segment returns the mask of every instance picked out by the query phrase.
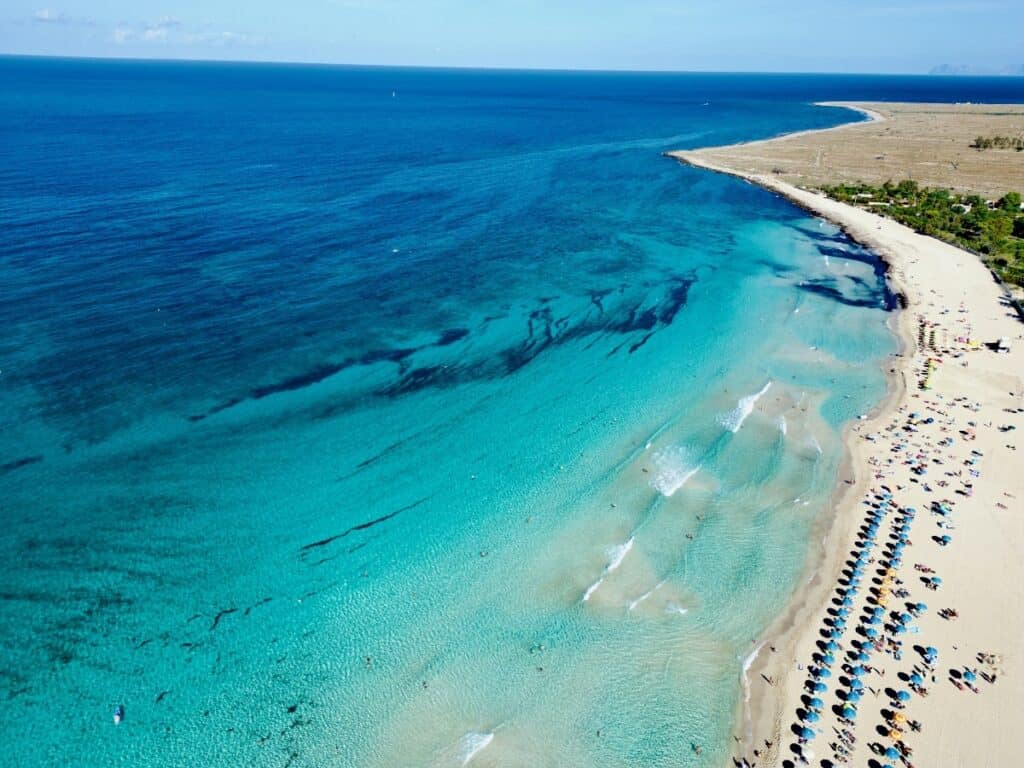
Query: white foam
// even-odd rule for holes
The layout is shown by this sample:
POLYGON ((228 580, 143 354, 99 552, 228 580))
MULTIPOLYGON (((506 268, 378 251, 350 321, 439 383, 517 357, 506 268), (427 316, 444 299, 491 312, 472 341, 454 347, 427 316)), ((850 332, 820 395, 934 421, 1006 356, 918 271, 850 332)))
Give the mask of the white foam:
POLYGON ((665 613, 674 613, 679 615, 684 616, 688 613, 688 609, 679 605, 675 603, 668 603, 665 608, 665 613))
POLYGON ((647 599, 665 583, 665 580, 664 579, 639 597, 632 601, 628 606, 628 610, 631 611, 638 605, 647 599))
POLYGON ((700 465, 693 465, 686 450, 677 446, 671 446, 654 454, 653 460, 658 469, 657 474, 651 480, 651 486, 665 497, 670 497, 684 486, 700 469, 700 465))
POLYGON ((494 733, 482 733, 472 732, 466 734, 462 739, 460 743, 461 751, 461 765, 464 766, 471 762, 477 754, 487 747, 492 741, 494 737, 494 733))
POLYGON ((635 539, 632 536, 628 541, 614 547, 609 551, 610 561, 606 573, 610 573, 617 569, 621 564, 623 560, 632 548, 635 539))
POLYGON ((738 432, 747 418, 752 412, 757 402, 768 390, 773 382, 769 381, 760 391, 755 394, 744 397, 739 400, 735 409, 731 412, 722 418, 722 424, 733 433, 738 432))
POLYGON ((813 447, 819 455, 822 455, 823 453, 822 447, 814 435, 810 435, 810 441, 813 447))
POLYGON ((787 422, 784 415, 780 415, 778 419, 778 424, 780 432, 784 437, 787 433, 787 422))
POLYGON ((611 547, 608 552, 609 556, 609 561, 601 575, 593 584, 588 587, 583 596, 583 602, 588 601, 594 592, 603 582, 606 577, 620 566, 623 560, 632 548, 635 539, 632 537, 622 544, 611 547))

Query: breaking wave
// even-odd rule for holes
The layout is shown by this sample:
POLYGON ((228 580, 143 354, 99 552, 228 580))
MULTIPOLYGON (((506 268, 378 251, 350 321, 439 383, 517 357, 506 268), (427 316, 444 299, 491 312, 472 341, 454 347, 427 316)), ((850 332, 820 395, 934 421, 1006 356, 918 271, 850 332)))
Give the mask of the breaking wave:
POLYGON ((747 418, 752 412, 757 402, 768 390, 773 382, 769 381, 759 392, 742 398, 738 401, 737 406, 730 413, 723 416, 722 423, 725 428, 734 433, 738 432, 747 418))

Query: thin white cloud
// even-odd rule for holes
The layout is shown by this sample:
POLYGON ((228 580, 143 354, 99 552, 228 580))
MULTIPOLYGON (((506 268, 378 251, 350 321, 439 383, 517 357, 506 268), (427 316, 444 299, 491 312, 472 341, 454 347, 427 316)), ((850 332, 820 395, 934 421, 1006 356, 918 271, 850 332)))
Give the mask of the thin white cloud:
POLYGON ((49 9, 43 9, 35 12, 32 17, 33 22, 44 23, 62 24, 70 22, 68 18, 63 12, 56 11, 49 9))
POLYGON ((121 23, 113 31, 113 41, 118 44, 144 43, 155 44, 171 44, 205 46, 259 45, 266 41, 262 38, 227 30, 216 30, 206 27, 199 31, 190 31, 185 23, 176 17, 164 16, 155 21, 141 24, 121 23))

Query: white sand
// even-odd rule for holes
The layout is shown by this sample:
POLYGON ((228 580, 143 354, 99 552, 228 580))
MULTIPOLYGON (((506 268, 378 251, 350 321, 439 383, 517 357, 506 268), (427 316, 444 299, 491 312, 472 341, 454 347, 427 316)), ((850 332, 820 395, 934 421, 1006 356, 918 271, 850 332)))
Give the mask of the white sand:
MULTIPOLYGON (((916 507, 917 513, 908 531, 911 543, 887 588, 908 594, 889 598, 887 610, 920 600, 929 606, 904 635, 885 635, 902 641, 902 660, 874 651, 869 663, 876 671, 863 675, 865 690, 848 750, 848 765, 915 765, 923 768, 1006 766, 1017 764, 1016 728, 1024 717, 1024 435, 1024 414, 1004 410, 1024 408, 1024 325, 1006 304, 1003 292, 977 257, 876 215, 791 186, 771 176, 737 172, 688 152, 672 153, 684 162, 749 179, 842 226, 853 239, 876 250, 889 264, 892 286, 906 295, 909 305, 897 322, 908 349, 894 364, 894 375, 901 384, 877 417, 859 422, 848 434, 850 458, 834 523, 823 545, 816 578, 796 595, 786 617, 763 639, 767 644, 750 674, 754 731, 737 752, 756 766, 800 764, 798 740, 791 729, 803 702, 808 673, 837 582, 867 511, 864 501, 883 484, 892 489, 895 508, 916 507), (893 746, 894 740, 877 732, 889 703, 885 688, 909 689, 899 676, 916 670, 925 672, 926 697, 914 693, 902 714, 921 723, 920 733, 907 729, 902 741, 912 752, 903 759, 892 760, 876 755, 874 745, 893 746), (951 530, 940 529, 929 509, 934 500, 952 500, 951 530), (956 341, 957 336, 989 342, 1008 336, 1013 349, 1008 355, 956 341), (976 669, 978 693, 955 687, 949 672, 976 669), (915 564, 930 566, 944 582, 938 592, 925 588, 915 564), (914 646, 934 646, 938 651, 933 682, 914 646), (926 456, 927 473, 918 478, 904 461, 919 454, 926 456), (940 359, 926 392, 919 388, 927 359, 940 359), (910 432, 903 430, 912 411, 935 420, 910 432), (977 660, 982 652, 1001 656, 993 669, 977 660), (937 611, 953 607, 960 617, 946 621, 937 611), (971 497, 958 494, 965 481, 974 483, 971 497), (964 465, 975 449, 983 454, 974 466, 964 465), (975 440, 959 434, 973 420, 975 440), (941 547, 932 536, 951 535, 950 545, 941 547), (980 672, 997 671, 994 684, 981 679, 980 672), (919 323, 925 327, 924 346, 918 344, 919 323), (939 446, 939 441, 952 437, 952 447, 939 446), (1000 432, 1002 425, 1015 425, 1016 431, 1000 432)), ((839 718, 833 712, 847 654, 857 633, 882 554, 897 515, 890 511, 881 522, 875 547, 837 650, 820 720, 814 726, 812 765, 843 765, 837 733, 839 718)))

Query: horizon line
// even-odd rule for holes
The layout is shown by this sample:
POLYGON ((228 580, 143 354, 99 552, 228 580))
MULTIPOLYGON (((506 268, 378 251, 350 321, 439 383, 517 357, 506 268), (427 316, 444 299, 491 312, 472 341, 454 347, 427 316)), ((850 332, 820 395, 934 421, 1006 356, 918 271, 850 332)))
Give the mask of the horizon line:
POLYGON ((157 56, 148 57, 105 55, 78 56, 55 54, 11 53, 0 51, 0 58, 23 59, 39 59, 73 61, 103 61, 140 63, 223 64, 236 64, 260 66, 311 66, 356 69, 396 69, 555 73, 634 74, 696 74, 757 75, 825 75, 883 77, 897 76, 931 78, 1024 78, 1024 74, 1010 73, 942 73, 895 71, 887 72, 845 71, 769 70, 667 69, 617 69, 593 67, 554 67, 498 66, 358 63, 348 63, 306 60, 247 59, 157 56))

